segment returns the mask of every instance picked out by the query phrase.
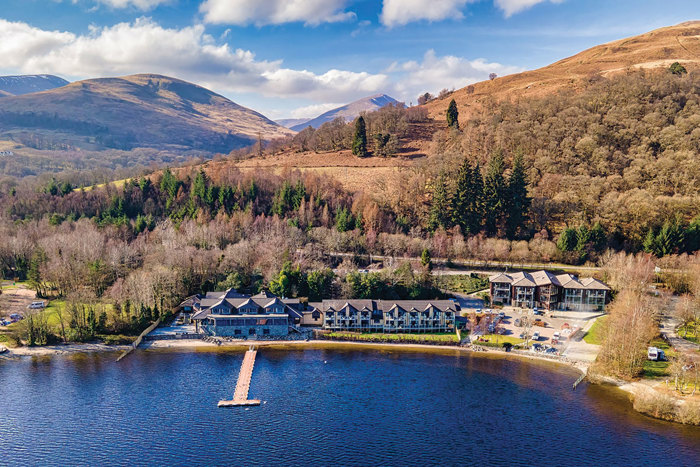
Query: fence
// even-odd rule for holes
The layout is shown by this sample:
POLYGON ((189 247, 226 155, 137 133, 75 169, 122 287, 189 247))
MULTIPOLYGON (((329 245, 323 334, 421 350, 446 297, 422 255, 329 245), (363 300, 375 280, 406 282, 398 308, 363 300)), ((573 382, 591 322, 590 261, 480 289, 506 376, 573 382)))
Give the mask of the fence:
POLYGON ((128 355, 131 352, 137 348, 141 343, 144 337, 151 332, 157 327, 158 327, 161 321, 160 316, 157 320, 148 327, 136 338, 132 344, 132 348, 126 350, 118 357, 116 361, 118 362, 128 355))

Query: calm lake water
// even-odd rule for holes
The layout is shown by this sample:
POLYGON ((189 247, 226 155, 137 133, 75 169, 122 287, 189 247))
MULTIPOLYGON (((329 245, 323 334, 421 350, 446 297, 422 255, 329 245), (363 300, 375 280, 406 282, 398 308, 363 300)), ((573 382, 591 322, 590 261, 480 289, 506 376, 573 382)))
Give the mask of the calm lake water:
POLYGON ((231 398, 243 354, 239 352, 188 353, 139 351, 117 364, 112 353, 0 361, 0 465, 463 465, 477 462, 484 465, 698 465, 700 461, 700 428, 680 426, 650 419, 633 412, 624 395, 614 390, 583 384, 574 393, 570 387, 578 374, 543 364, 480 357, 466 354, 428 354, 363 350, 322 350, 288 351, 264 349, 258 353, 249 396, 266 401, 261 407, 217 409, 218 399, 231 398))

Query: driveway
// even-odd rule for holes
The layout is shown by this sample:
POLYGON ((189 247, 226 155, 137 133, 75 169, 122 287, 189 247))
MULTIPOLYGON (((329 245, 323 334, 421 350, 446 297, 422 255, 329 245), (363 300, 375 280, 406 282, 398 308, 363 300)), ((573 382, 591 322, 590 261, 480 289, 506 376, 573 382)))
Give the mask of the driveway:
MULTIPOLYGON (((699 357, 698 353, 700 353, 700 344, 696 344, 680 337, 677 333, 676 330, 680 327, 681 323, 673 314, 671 306, 665 306, 662 312, 660 323, 660 335, 677 351, 685 354, 689 354, 695 358, 699 357)), ((673 297, 669 302, 675 305, 677 298, 673 297)))

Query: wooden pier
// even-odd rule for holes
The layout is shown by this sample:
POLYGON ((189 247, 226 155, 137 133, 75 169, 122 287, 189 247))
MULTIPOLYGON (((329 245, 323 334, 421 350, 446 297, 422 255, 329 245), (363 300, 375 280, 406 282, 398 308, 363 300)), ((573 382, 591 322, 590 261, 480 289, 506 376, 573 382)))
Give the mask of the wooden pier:
POLYGON ((217 407, 250 406, 256 406, 261 404, 260 400, 249 400, 248 396, 253 369, 257 352, 251 347, 245 354, 239 374, 233 398, 232 400, 220 400, 217 407))

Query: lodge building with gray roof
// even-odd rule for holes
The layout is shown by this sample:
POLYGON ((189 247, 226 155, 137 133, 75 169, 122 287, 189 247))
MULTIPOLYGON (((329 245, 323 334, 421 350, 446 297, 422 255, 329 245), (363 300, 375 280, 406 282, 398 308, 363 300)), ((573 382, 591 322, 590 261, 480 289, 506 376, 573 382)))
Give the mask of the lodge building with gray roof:
POLYGON ((606 284, 594 278, 588 278, 580 279, 576 276, 571 274, 562 274, 556 275, 548 271, 543 270, 534 272, 502 273, 494 275, 489 278, 491 303, 528 308, 538 307, 547 310, 572 311, 604 311, 610 296, 610 289, 606 284))
POLYGON ((180 304, 180 309, 187 313, 191 313, 191 318, 195 323, 196 331, 213 336, 256 338, 260 336, 285 336, 299 324, 302 318, 302 312, 307 308, 297 299, 285 299, 266 292, 250 296, 230 289, 222 292, 207 292, 204 296, 196 295, 188 298, 180 304))
POLYGON ((455 320, 460 307, 452 300, 385 300, 357 299, 355 300, 324 300, 310 305, 321 312, 323 316, 323 329, 336 331, 377 332, 400 333, 413 332, 418 333, 453 332, 455 328, 455 320))

